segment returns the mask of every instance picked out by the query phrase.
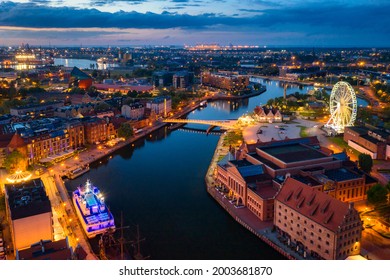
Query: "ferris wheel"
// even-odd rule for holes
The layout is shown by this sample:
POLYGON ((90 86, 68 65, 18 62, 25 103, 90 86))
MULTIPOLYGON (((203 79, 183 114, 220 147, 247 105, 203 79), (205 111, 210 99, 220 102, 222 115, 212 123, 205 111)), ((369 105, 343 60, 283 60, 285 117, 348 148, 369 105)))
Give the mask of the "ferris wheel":
POLYGON ((344 132, 344 127, 353 125, 356 119, 357 111, 357 100, 355 92, 353 88, 348 82, 340 81, 334 85, 330 97, 330 112, 331 116, 329 120, 325 126, 327 127, 333 128, 336 132, 340 133, 344 132))

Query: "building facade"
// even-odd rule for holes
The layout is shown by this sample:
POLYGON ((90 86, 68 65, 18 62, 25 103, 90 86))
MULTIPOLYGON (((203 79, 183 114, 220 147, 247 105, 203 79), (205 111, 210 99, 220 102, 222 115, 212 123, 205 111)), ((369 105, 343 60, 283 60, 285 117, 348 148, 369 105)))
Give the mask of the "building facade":
POLYGON ((163 97, 157 97, 152 100, 147 102, 146 104, 146 108, 151 109, 151 111, 158 115, 166 117, 168 114, 172 109, 172 101, 170 97, 165 97, 161 96, 163 97))
POLYGON ((228 72, 220 72, 216 73, 206 72, 201 73, 201 81, 202 85, 225 90, 232 91, 236 91, 246 89, 249 84, 249 79, 247 76, 239 75, 238 73, 228 72))
POLYGON ((123 105, 121 109, 121 113, 125 118, 133 120, 139 120, 143 118, 144 116, 145 111, 145 107, 142 104, 138 103, 132 103, 128 105, 123 105))
POLYGON ((96 144, 108 140, 107 129, 107 124, 106 120, 97 118, 90 118, 83 121, 83 122, 85 133, 85 142, 89 144, 96 144))
POLYGON ((359 126, 361 127, 345 127, 344 132, 344 141, 347 142, 349 146, 357 150, 362 153, 368 154, 374 159, 387 159, 386 152, 387 144, 390 144, 390 134, 384 131, 377 129, 368 129, 370 128, 359 126))
POLYGON ((332 260, 345 259, 349 256, 360 255, 362 223, 359 214, 352 203, 348 204, 340 201, 322 192, 316 190, 292 178, 288 178, 282 187, 275 199, 275 211, 274 224, 280 236, 286 239, 289 244, 292 245, 305 256, 309 255, 315 258, 321 259, 332 260))
POLYGON ((6 199, 6 211, 8 220, 10 224, 11 235, 14 246, 14 251, 27 248, 31 246, 31 244, 38 242, 41 240, 53 240, 54 236, 51 206, 49 199, 46 194, 42 181, 39 178, 25 183, 17 185, 5 185, 6 199))

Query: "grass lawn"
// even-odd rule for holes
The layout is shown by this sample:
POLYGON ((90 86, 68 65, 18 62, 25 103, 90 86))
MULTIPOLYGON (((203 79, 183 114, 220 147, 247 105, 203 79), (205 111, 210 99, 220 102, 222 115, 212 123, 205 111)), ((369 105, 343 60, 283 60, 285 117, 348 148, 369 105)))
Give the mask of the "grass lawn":
POLYGON ((300 125, 298 125, 296 126, 300 128, 300 137, 307 137, 309 136, 307 132, 306 131, 307 127, 300 125))
POLYGON ((229 131, 224 138, 223 142, 223 146, 227 147, 228 146, 237 146, 242 143, 243 139, 242 131, 240 130, 236 130, 238 131, 229 131))
POLYGON ((354 155, 359 156, 360 152, 348 146, 348 144, 342 139, 344 138, 338 137, 328 137, 327 139, 331 142, 343 149, 346 149, 347 151, 352 150, 353 154, 356 154, 354 155))

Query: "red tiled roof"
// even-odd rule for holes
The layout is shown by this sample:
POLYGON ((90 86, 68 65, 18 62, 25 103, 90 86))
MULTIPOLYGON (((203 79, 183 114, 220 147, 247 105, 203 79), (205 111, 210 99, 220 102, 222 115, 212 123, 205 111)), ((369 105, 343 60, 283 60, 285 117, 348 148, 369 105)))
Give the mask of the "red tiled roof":
POLYGON ((287 178, 276 198, 276 200, 296 211, 324 227, 336 232, 339 226, 343 225, 344 217, 349 213, 349 204, 340 201, 322 192, 318 191, 307 185, 292 178, 287 178))
POLYGON ((9 148, 11 148, 15 149, 21 147, 26 146, 26 144, 21 136, 16 133, 15 133, 12 138, 8 145, 9 148))

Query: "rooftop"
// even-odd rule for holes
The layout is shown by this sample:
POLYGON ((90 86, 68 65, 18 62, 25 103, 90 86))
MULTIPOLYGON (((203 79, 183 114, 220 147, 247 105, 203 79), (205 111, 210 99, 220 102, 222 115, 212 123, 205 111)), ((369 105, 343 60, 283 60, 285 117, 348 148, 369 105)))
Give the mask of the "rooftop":
POLYGON ((35 179, 30 181, 18 184, 6 184, 5 187, 8 199, 11 215, 12 220, 20 219, 37 215, 44 213, 51 212, 51 205, 44 188, 43 183, 40 179, 35 179))
POLYGON ((278 190, 273 187, 271 181, 271 183, 266 185, 258 186, 255 188, 250 188, 254 193, 263 199, 267 199, 275 197, 276 193, 277 195, 278 190))
POLYGON ((40 242, 33 244, 30 248, 18 251, 17 255, 19 260, 72 260, 72 251, 68 243, 67 238, 62 240, 55 241, 45 240, 46 241, 41 240, 40 242))
POLYGON ((369 129, 367 127, 361 126, 348 126, 350 127, 346 127, 346 128, 351 130, 359 134, 359 135, 363 135, 368 133, 369 129))
POLYGON ((292 144, 280 146, 272 147, 263 147, 259 148, 259 149, 272 156, 286 163, 289 163, 315 159, 326 158, 327 156, 317 150, 307 146, 298 143, 296 144, 292 144))
POLYGON ((75 66, 71 72, 71 76, 74 77, 78 78, 76 79, 83 80, 92 79, 92 77, 78 68, 76 67, 75 66))
POLYGON ((339 160, 346 161, 350 158, 348 156, 345 152, 341 152, 339 153, 333 154, 333 157, 339 160))
POLYGON ((271 168, 275 170, 280 169, 280 167, 269 160, 264 158, 264 157, 261 156, 256 153, 248 153, 247 155, 252 157, 257 160, 271 168))
POLYGON ((340 226, 344 223, 344 219, 350 211, 357 211, 352 207, 351 209, 349 204, 340 201, 322 192, 312 188, 292 178, 287 178, 276 198, 276 200, 301 214, 320 225, 334 232, 337 232, 340 226))
POLYGON ((361 135, 360 137, 374 144, 383 143, 385 143, 381 141, 376 138, 369 135, 361 135))
POLYGON ((238 168, 240 167, 249 166, 253 166, 253 164, 245 159, 241 160, 231 160, 230 163, 238 168))
POLYGON ((244 166, 237 168, 242 177, 245 178, 258 175, 264 174, 263 166, 261 165, 252 165, 250 166, 244 166))
POLYGON ((349 170, 345 168, 342 168, 338 169, 326 170, 324 174, 330 179, 334 181, 338 182, 362 178, 362 176, 349 170))
POLYGON ((309 176, 293 175, 291 177, 298 181, 299 181, 309 186, 316 186, 323 185, 320 182, 309 176))
POLYGON ((377 130, 372 130, 372 133, 379 135, 384 138, 386 139, 390 137, 390 134, 389 133, 385 131, 380 129, 375 129, 377 130))

